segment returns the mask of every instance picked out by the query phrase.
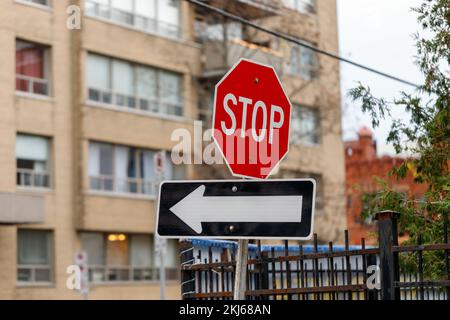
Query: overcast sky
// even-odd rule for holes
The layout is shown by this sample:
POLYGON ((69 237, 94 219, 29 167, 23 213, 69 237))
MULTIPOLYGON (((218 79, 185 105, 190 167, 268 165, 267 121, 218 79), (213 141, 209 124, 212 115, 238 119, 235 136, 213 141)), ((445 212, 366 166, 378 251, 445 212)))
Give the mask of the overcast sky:
MULTIPOLYGON (((415 83, 421 83, 422 77, 414 62, 416 53, 413 35, 418 30, 417 15, 409 9, 420 4, 421 0, 338 0, 338 23, 340 42, 340 55, 360 63, 415 83)), ((374 94, 391 100, 398 95, 399 91, 413 92, 413 88, 400 83, 368 72, 341 62, 341 87, 343 111, 343 127, 345 140, 355 139, 358 129, 363 125, 371 126, 370 117, 362 114, 359 103, 352 103, 346 95, 349 89, 356 86, 358 81, 370 86, 374 94)), ((393 148, 385 143, 391 121, 384 121, 375 131, 379 155, 388 153, 393 154, 393 148)), ((404 110, 398 110, 395 115, 406 119, 404 110)))

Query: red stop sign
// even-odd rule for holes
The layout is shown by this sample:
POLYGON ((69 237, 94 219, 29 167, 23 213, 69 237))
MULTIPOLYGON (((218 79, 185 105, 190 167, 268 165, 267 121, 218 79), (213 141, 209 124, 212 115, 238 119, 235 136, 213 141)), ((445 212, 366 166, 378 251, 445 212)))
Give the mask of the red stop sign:
POLYGON ((289 147, 289 133, 291 114, 291 104, 273 67, 264 65, 245 59, 241 59, 221 80, 216 86, 215 91, 213 126, 213 137, 218 147, 221 151, 231 172, 235 176, 263 179, 267 178, 282 159, 287 154, 289 147))

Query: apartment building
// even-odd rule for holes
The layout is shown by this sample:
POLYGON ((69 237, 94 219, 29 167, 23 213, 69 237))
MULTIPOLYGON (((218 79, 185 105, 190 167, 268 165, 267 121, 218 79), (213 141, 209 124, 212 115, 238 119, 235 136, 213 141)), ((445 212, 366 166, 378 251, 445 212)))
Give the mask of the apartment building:
MULTIPOLYGON (((182 0, 6 0, 0 2, 0 116, 0 299, 81 299, 82 295, 66 288, 67 267, 73 264, 76 252, 87 252, 90 287, 88 299, 159 299, 158 259, 154 255, 155 207, 157 183, 162 176, 167 179, 230 177, 222 166, 174 165, 170 159, 171 148, 178 142, 171 140, 172 131, 182 128, 193 135, 195 119, 210 122, 211 90, 218 79, 242 56, 275 65, 294 104, 291 151, 276 176, 283 177, 315 177, 318 181, 318 204, 316 230, 323 241, 335 240, 345 226, 344 189, 344 159, 340 131, 339 67, 337 62, 317 56, 313 52, 286 44, 259 34, 249 37, 249 29, 223 20, 182 0), (71 4, 81 8, 81 29, 70 29, 67 25, 71 4), (155 156, 162 155, 162 172, 155 168, 155 156)), ((327 0, 307 1, 211 1, 205 2, 218 6, 227 6, 227 10, 296 36, 304 41, 333 52, 338 52, 335 2, 327 0)), ((168 241, 165 261, 167 298, 180 299, 177 241, 168 241)))

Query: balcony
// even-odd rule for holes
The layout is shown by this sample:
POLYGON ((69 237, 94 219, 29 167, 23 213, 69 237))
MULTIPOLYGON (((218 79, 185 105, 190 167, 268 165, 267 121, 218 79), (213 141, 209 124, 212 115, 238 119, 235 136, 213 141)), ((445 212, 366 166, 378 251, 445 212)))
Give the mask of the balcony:
POLYGON ((88 96, 90 102, 96 102, 117 107, 129 112, 133 110, 145 113, 151 115, 159 114, 183 117, 183 106, 182 102, 176 103, 172 103, 155 98, 151 100, 136 96, 131 96, 115 93, 109 90, 104 90, 96 88, 89 88, 88 96))
MULTIPOLYGON (((214 0, 204 0, 205 3, 212 6, 226 10, 226 11, 243 17, 247 19, 257 19, 279 14, 282 6, 281 5, 280 0, 234 0, 230 1, 214 0)), ((206 14, 210 14, 211 12, 206 10, 198 9, 199 13, 206 14)))
POLYGON ((219 77, 225 74, 234 64, 238 62, 240 58, 247 58, 263 64, 269 65, 274 67, 277 73, 281 73, 283 65, 283 57, 282 53, 267 47, 261 46, 236 38, 228 41, 228 42, 225 46, 222 40, 207 40, 204 44, 204 49, 205 59, 203 76, 206 78, 215 77, 219 77))
POLYGON ((39 188, 50 188, 50 174, 47 172, 38 172, 34 170, 29 169, 25 169, 17 168, 17 185, 22 187, 39 188))
POLYGON ((16 90, 22 92, 30 94, 42 95, 47 96, 49 95, 49 87, 48 89, 49 84, 47 79, 45 79, 17 74, 16 77, 16 90))
MULTIPOLYGON (((89 268, 89 282, 96 284, 106 283, 123 282, 136 282, 159 281, 159 269, 160 268, 127 266, 108 266, 102 265, 98 266, 92 265, 89 268)), ((166 276, 166 280, 178 280, 179 276, 179 268, 169 268, 165 267, 166 276)))
POLYGON ((26 194, 4 193, 0 193, 0 224, 22 224, 43 223, 45 214, 45 200, 43 195, 39 194, 26 194))
POLYGON ((102 192, 107 192, 123 194, 135 194, 151 196, 155 196, 157 191, 157 187, 155 181, 149 181, 138 178, 124 178, 120 179, 113 176, 104 175, 102 176, 90 176, 90 189, 102 192))

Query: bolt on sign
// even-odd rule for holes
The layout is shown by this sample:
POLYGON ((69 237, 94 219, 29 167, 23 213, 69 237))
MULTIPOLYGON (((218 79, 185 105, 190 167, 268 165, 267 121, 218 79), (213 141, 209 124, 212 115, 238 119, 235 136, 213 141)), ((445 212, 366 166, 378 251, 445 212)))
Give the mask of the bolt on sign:
POLYGON ((289 147, 289 134, 291 114, 291 104, 273 67, 264 65, 245 59, 241 59, 223 78, 216 86, 214 104, 213 127, 213 138, 224 158, 233 176, 261 179, 267 179, 282 159, 287 154, 289 147))

